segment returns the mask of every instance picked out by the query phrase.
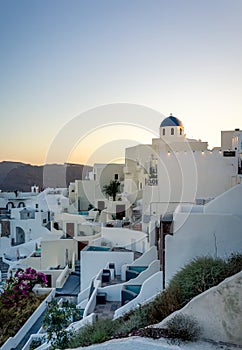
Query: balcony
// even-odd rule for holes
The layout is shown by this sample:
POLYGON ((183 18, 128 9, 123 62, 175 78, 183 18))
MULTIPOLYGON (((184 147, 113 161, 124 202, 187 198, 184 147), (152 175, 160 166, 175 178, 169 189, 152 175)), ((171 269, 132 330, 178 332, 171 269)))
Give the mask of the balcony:
POLYGON ((122 306, 126 304, 137 297, 140 292, 141 288, 141 285, 124 285, 121 292, 121 304, 122 306))

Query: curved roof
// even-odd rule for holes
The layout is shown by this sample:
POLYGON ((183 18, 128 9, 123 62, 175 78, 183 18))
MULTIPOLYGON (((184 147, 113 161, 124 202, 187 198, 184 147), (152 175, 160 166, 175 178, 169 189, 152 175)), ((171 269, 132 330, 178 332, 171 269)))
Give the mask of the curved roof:
POLYGON ((172 113, 170 116, 166 118, 161 122, 160 127, 174 126, 178 127, 180 127, 178 126, 183 127, 183 125, 181 121, 177 118, 173 116, 172 117, 172 113))

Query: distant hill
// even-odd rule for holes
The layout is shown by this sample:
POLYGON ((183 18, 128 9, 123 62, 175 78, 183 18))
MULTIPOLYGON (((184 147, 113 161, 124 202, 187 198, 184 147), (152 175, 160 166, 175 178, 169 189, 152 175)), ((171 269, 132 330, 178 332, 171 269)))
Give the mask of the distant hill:
POLYGON ((5 191, 12 191, 17 190, 21 191, 26 192, 31 190, 31 186, 36 185, 41 188, 52 187, 65 187, 69 186, 69 183, 79 179, 84 179, 92 169, 92 167, 83 165, 75 164, 50 164, 42 166, 35 166, 28 164, 17 162, 4 161, 0 163, 0 190, 5 191))

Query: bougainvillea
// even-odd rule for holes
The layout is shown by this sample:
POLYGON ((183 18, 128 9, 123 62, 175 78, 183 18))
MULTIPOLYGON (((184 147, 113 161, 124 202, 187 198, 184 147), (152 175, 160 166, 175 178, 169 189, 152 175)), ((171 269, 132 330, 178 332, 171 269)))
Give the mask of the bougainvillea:
POLYGON ((31 268, 27 268, 26 270, 18 269, 14 275, 9 277, 6 282, 4 290, 1 296, 1 300, 4 305, 10 307, 14 305, 18 305, 24 297, 25 298, 32 292, 33 288, 36 284, 40 284, 43 287, 47 285, 47 279, 46 275, 31 268))

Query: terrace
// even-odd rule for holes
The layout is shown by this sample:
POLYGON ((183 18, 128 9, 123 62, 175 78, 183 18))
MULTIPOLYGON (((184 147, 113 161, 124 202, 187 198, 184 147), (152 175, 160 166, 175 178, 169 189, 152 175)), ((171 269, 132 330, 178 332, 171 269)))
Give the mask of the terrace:
MULTIPOLYGON (((161 290, 162 273, 160 271, 160 263, 157 259, 157 252, 155 247, 153 247, 142 255, 136 252, 136 259, 129 263, 120 264, 120 256, 115 262, 115 254, 112 258, 112 262, 107 262, 101 270, 100 268, 96 275, 91 281, 87 288, 83 289, 78 296, 78 307, 84 310, 83 315, 84 318, 93 313, 99 318, 114 318, 119 317, 124 313, 129 311, 138 305, 144 303, 157 295, 161 290)), ((82 257, 82 261, 85 267, 85 253, 82 257)), ((133 253, 129 251, 126 252, 121 249, 120 253, 133 253)), ((115 252, 111 250, 109 254, 115 252)), ((96 252, 100 252, 97 248, 96 252)), ((117 248, 116 253, 119 252, 117 248)), ((87 249, 86 254, 89 253, 87 249)))

